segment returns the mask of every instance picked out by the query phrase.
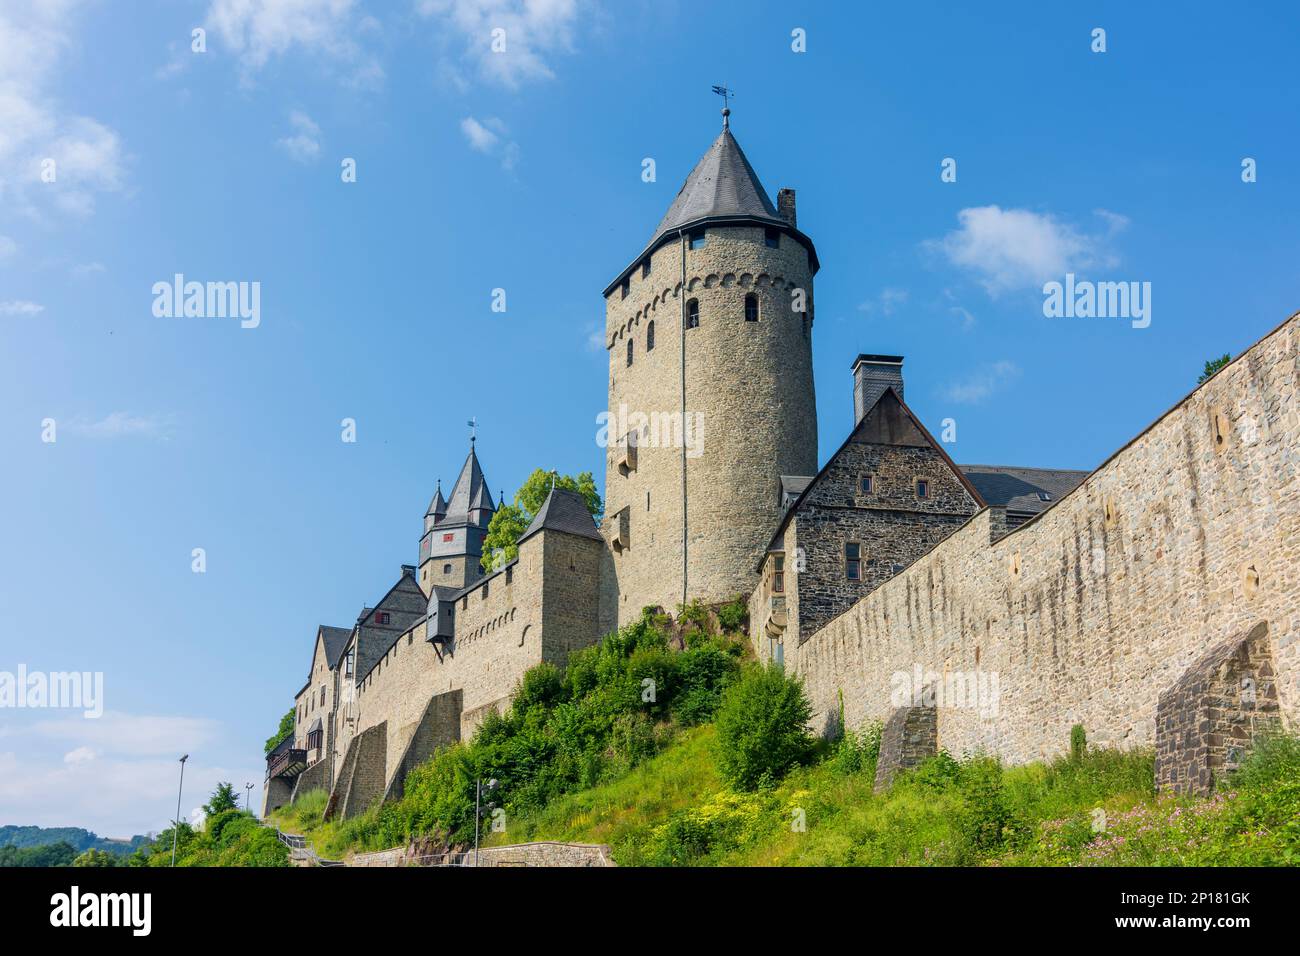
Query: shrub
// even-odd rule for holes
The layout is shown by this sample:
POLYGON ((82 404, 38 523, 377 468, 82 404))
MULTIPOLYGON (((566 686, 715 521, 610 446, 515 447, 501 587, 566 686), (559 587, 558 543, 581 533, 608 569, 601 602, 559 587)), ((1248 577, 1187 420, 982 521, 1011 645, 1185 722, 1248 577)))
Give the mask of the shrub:
POLYGON ((752 790, 767 782, 776 780, 807 757, 813 745, 807 727, 812 712, 799 677, 787 677, 781 669, 770 663, 763 667, 749 667, 724 691, 716 719, 719 753, 719 772, 725 781, 737 789, 752 790))
POLYGON ((719 607, 717 611, 718 620, 723 633, 730 634, 745 634, 748 630, 748 604, 743 595, 739 595, 732 601, 719 607))
POLYGON ((874 721, 866 724, 856 732, 847 728, 843 730, 841 738, 835 746, 831 756, 832 765, 837 772, 847 775, 868 772, 874 774, 878 758, 883 727, 882 722, 874 721))
POLYGON ((1002 782, 1002 767, 995 758, 979 757, 960 764, 957 783, 962 805, 957 821, 957 828, 964 846, 972 858, 978 858, 1003 848, 1005 840, 1004 830, 1011 821, 1011 815, 1004 798, 1002 782))
POLYGON ((1087 751, 1086 734, 1084 727, 1080 724, 1076 724, 1071 728, 1070 741, 1070 759, 1076 764, 1082 761, 1087 751))
POLYGON ((1275 782, 1300 780, 1300 737, 1278 733, 1265 735, 1255 741, 1255 745, 1237 770, 1230 775, 1229 785, 1237 788, 1257 790, 1275 782))

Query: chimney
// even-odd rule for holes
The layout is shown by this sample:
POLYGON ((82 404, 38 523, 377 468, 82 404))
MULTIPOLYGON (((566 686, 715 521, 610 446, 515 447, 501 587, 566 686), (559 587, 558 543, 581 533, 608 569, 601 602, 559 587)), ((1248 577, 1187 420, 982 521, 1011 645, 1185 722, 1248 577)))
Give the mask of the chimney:
POLYGON ((791 227, 797 228, 795 190, 791 188, 782 188, 778 191, 777 206, 778 213, 781 218, 788 222, 791 227))
POLYGON ((904 387, 902 371, 903 356, 860 354, 853 364, 854 426, 858 425, 888 387, 892 386, 901 400, 904 387))

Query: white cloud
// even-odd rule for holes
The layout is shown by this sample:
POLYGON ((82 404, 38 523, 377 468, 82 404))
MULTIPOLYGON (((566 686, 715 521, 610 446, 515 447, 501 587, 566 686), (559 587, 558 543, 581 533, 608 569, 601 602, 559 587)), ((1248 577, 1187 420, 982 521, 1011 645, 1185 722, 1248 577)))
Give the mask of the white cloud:
POLYGON ((111 439, 129 437, 139 437, 164 441, 170 438, 172 425, 171 420, 158 416, 141 416, 119 411, 97 421, 74 418, 65 427, 66 431, 97 439, 111 439))
POLYGON ((1010 360, 1001 360, 983 366, 960 381, 951 384, 943 391, 944 397, 951 401, 964 404, 974 404, 984 401, 996 392, 1001 391, 1019 376, 1021 370, 1010 360))
POLYGON ((65 764, 75 764, 87 762, 95 759, 97 755, 93 748, 86 746, 81 746, 65 754, 63 759, 65 764))
POLYGON ((891 316, 898 307, 906 303, 909 299, 909 294, 906 289, 887 287, 880 292, 875 298, 865 301, 858 306, 858 310, 870 315, 891 316))
POLYGON ((118 133, 96 120, 67 110, 54 91, 73 42, 71 35, 84 0, 8 0, 0 6, 0 131, 0 197, 25 215, 40 219, 43 202, 80 217, 93 212, 96 193, 121 189, 125 177, 125 158, 118 133), (45 161, 53 160, 54 182, 41 180, 45 161))
POLYGON ((304 163, 311 162, 318 158, 320 153, 320 128, 307 114, 294 110, 290 115, 291 135, 277 141, 277 145, 296 161, 304 163))
POLYGON ((44 306, 37 303, 25 300, 11 300, 7 301, 0 301, 0 315, 35 315, 45 310, 44 306))
POLYGON ((103 274, 107 272, 106 268, 102 263, 96 262, 81 264, 72 267, 71 272, 72 276, 77 279, 87 279, 95 275, 103 274))
POLYGON ((29 735, 43 739, 76 742, 81 750, 87 749, 111 756, 155 756, 178 755, 208 744, 216 738, 220 729, 218 723, 210 719, 178 716, 141 715, 108 710, 99 719, 87 719, 79 713, 36 720, 28 726, 11 732, 5 736, 29 735))
POLYGON ((488 117, 481 121, 469 115, 461 121, 460 128, 471 148, 482 153, 499 157, 502 167, 511 172, 517 164, 519 157, 519 144, 506 138, 508 131, 503 121, 496 117, 488 117))
POLYGON ((530 81, 552 79, 554 74, 547 61, 553 54, 572 52, 574 28, 578 19, 578 0, 419 0, 418 9, 422 15, 436 21, 450 35, 457 35, 463 44, 461 58, 476 72, 491 82, 513 90, 530 81), (494 50, 494 41, 498 47, 504 42, 504 49, 494 50), (494 30, 504 31, 494 37, 494 30))
POLYGON ((372 88, 383 82, 384 72, 378 60, 357 43, 356 36, 378 32, 380 25, 374 17, 358 14, 356 0, 213 0, 207 15, 208 28, 228 47, 238 55, 244 80, 248 80, 274 57, 284 55, 297 48, 346 67, 348 83, 360 87, 372 88))
POLYGON ((17 250, 17 244, 11 237, 0 235, 0 259, 4 259, 13 255, 17 250))
POLYGON ((1118 261, 1105 247, 1105 240, 1127 225, 1127 218, 1101 209, 1096 213, 1107 221, 1107 236, 1090 235, 1050 215, 1025 209, 1003 209, 995 205, 962 209, 957 216, 961 227, 938 240, 926 241, 925 248, 942 254, 953 264, 974 274, 992 297, 1016 289, 1041 286, 1044 281, 1098 266, 1112 266, 1118 261))

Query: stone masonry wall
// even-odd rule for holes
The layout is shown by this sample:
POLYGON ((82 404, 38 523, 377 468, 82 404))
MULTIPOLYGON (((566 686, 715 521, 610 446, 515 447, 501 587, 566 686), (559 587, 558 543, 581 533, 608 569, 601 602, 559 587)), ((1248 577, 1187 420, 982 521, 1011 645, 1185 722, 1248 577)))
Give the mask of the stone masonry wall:
POLYGON ((1300 315, 1293 317, 1168 412, 1046 512, 993 543, 997 515, 982 511, 926 556, 830 622, 796 650, 786 646, 786 667, 802 674, 822 727, 835 712, 841 688, 849 726, 888 715, 900 696, 916 692, 914 674, 965 675, 997 690, 995 708, 939 706, 939 745, 956 754, 982 749, 1016 763, 1064 753, 1072 724, 1083 724, 1092 743, 1122 748, 1155 744, 1157 698, 1215 643, 1262 620, 1267 623, 1281 713, 1295 715, 1300 691, 1300 315))
MULTIPOLYGON (((703 421, 699 456, 687 458, 689 594, 711 603, 752 591, 758 562, 779 518, 779 475, 814 475, 817 462, 816 416, 811 358, 812 280, 807 249, 785 234, 776 249, 766 247, 762 227, 721 226, 707 230, 704 248, 686 250, 686 298, 700 302, 700 327, 686 329, 686 411, 703 421), (805 290, 810 319, 790 310, 795 287, 805 290), (745 321, 745 295, 758 297, 759 321, 745 321)), ((606 300, 611 426, 607 451, 606 519, 602 530, 611 538, 613 525, 623 519, 631 531, 629 547, 614 553, 612 570, 618 585, 617 624, 625 624, 650 604, 672 610, 682 598, 682 452, 680 444, 642 437, 634 470, 618 467, 626 416, 681 413, 682 301, 681 245, 673 241, 654 252, 649 277, 634 269, 626 299, 617 287, 606 300), (655 325, 655 348, 646 350, 649 323, 655 325), (627 365, 627 342, 633 342, 633 364, 627 365)))
POLYGON ((884 789, 899 771, 917 766, 925 759, 937 753, 938 730, 936 708, 928 706, 898 707, 885 723, 882 731, 874 785, 876 791, 884 789))
POLYGON ((1258 735, 1277 728, 1278 708, 1275 679, 1267 625, 1261 622, 1245 634, 1238 634, 1210 650, 1158 699, 1156 737, 1156 783, 1161 789, 1205 795, 1212 791, 1218 778, 1238 765, 1258 735))

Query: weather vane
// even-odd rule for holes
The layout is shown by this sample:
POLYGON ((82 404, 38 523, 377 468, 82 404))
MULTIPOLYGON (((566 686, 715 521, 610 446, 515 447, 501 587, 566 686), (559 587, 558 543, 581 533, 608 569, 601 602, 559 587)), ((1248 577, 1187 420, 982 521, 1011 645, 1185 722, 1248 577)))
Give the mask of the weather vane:
POLYGON ((730 113, 729 104, 729 97, 735 95, 734 91, 723 85, 713 85, 712 90, 715 94, 720 95, 724 100, 724 108, 722 112, 724 123, 724 129, 729 128, 729 117, 730 113))
POLYGON ((470 439, 472 444, 474 444, 476 437, 476 417, 472 417, 466 422, 471 431, 470 439))

